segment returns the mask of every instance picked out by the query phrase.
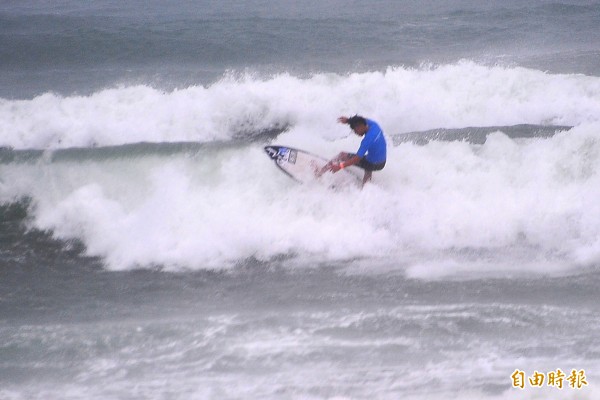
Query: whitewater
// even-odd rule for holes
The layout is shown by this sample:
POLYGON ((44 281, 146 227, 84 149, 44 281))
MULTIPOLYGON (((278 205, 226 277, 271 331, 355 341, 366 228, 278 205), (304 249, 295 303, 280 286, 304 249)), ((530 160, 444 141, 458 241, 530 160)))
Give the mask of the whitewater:
POLYGON ((390 134, 441 128, 454 128, 524 124, 557 125, 575 125, 598 122, 598 77, 576 74, 555 74, 514 66, 488 66, 465 60, 451 65, 426 65, 420 68, 390 67, 381 71, 342 74, 318 73, 305 78, 283 73, 262 77, 258 74, 231 72, 213 84, 190 86, 167 91, 144 85, 117 87, 101 90, 88 96, 66 96, 46 93, 29 100, 3 100, 0 106, 2 146, 20 149, 28 148, 45 149, 118 145, 128 143, 190 141, 195 142, 228 141, 235 139, 249 139, 263 131, 276 128, 292 128, 290 138, 337 139, 345 134, 332 117, 342 113, 360 113, 378 118, 390 134))
POLYGON ((153 267, 169 270, 229 268, 247 260, 266 262, 283 259, 292 264, 335 263, 373 270, 399 267, 415 278, 460 274, 517 273, 528 271, 544 274, 572 273, 596 265, 600 257, 598 189, 599 175, 600 79, 591 76, 554 74, 518 67, 487 66, 465 61, 452 65, 413 68, 391 67, 384 71, 346 74, 318 74, 304 79, 284 73, 262 79, 251 75, 227 75, 214 84, 163 91, 147 86, 116 87, 85 96, 61 96, 49 93, 27 100, 3 100, 0 105, 2 140, 1 197, 3 204, 26 202, 30 215, 28 227, 51 232, 56 239, 82 241, 88 255, 101 257, 108 269, 119 270, 153 267), (272 166, 261 150, 265 143, 296 146, 327 157, 358 147, 358 139, 335 120, 337 116, 359 113, 379 121, 391 143, 388 165, 363 192, 349 188, 340 191, 297 185, 272 166), (472 143, 463 138, 419 144, 407 139, 428 130, 497 126, 486 133, 483 143, 472 143), (510 131, 515 124, 529 124, 522 133, 510 131), (551 135, 535 135, 545 129, 551 135))

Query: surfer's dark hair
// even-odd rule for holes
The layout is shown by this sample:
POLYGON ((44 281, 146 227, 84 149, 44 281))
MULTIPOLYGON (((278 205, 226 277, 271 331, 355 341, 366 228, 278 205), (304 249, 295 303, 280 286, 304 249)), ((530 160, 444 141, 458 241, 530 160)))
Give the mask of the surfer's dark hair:
POLYGON ((353 129, 358 125, 366 125, 367 123, 366 119, 364 117, 357 115, 354 116, 349 118, 348 119, 348 125, 349 123, 351 129, 353 129))

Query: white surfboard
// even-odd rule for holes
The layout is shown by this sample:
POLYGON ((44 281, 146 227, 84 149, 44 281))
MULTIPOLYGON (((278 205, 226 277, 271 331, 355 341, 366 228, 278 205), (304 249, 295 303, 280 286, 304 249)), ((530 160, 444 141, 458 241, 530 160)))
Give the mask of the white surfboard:
POLYGON ((339 187, 351 185, 356 185, 360 186, 362 183, 362 170, 356 167, 352 166, 339 171, 335 174, 327 172, 318 178, 317 171, 327 164, 328 160, 324 158, 299 149, 283 146, 265 146, 265 150, 267 154, 281 170, 293 179, 301 183, 322 182, 334 187, 339 187))

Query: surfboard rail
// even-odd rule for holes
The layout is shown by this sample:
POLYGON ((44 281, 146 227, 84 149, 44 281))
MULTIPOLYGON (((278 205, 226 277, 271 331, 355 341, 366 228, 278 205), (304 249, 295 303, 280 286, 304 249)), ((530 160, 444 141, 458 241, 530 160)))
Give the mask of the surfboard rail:
POLYGON ((300 149, 286 146, 274 145, 264 147, 265 152, 281 171, 299 183, 308 183, 318 181, 323 181, 334 186, 345 186, 351 184, 361 184, 362 180, 359 169, 355 167, 350 167, 335 174, 326 174, 320 177, 316 173, 329 161, 325 158, 300 149))

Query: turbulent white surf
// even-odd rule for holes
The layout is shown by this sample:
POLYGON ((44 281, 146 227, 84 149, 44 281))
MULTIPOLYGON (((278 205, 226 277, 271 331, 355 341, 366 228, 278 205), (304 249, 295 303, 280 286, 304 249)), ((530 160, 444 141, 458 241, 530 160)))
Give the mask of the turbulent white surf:
POLYGON ((377 264, 405 269, 410 276, 435 277, 448 274, 509 272, 568 273, 595 265, 600 258, 599 198, 600 164, 600 78, 581 75, 554 75, 522 68, 490 67, 464 62, 452 65, 414 69, 395 67, 386 71, 345 75, 321 74, 304 79, 284 74, 270 78, 228 77, 209 87, 196 86, 165 93, 145 86, 115 88, 84 97, 63 97, 47 94, 28 101, 3 101, 0 106, 2 139, 6 148, 0 173, 2 202, 7 203, 25 199, 31 201, 29 227, 51 231, 58 239, 82 241, 88 254, 101 257, 109 269, 160 267, 168 270, 222 268, 250 259, 270 262, 283 256, 306 266, 321 262, 344 263, 377 271, 377 264), (337 115, 357 112, 378 120, 392 143, 395 135, 427 129, 499 126, 482 145, 461 141, 431 141, 424 145, 400 141, 390 148, 387 166, 365 189, 334 192, 318 187, 299 186, 275 170, 261 151, 265 142, 297 146, 325 156, 357 148, 359 139, 335 122, 337 115), (516 123, 569 126, 548 137, 519 138, 502 131, 516 123), (128 145, 153 141, 156 145, 128 145), (43 155, 26 149, 44 149, 43 155))

